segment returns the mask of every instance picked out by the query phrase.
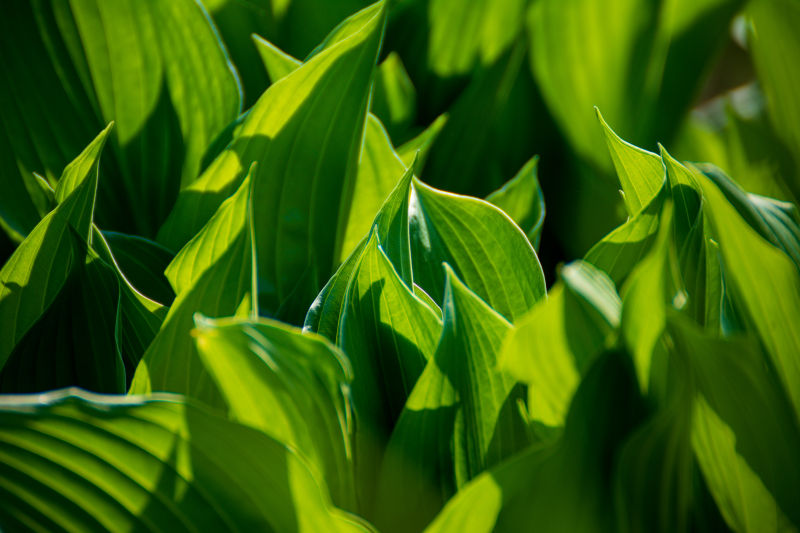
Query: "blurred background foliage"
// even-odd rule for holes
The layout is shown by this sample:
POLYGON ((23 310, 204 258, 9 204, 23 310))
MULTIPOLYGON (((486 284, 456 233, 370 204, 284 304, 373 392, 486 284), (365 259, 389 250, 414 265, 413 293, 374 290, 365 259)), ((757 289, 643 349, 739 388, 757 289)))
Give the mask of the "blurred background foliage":
MULTIPOLYGON (((793 0, 395 0, 389 3, 389 16, 370 108, 383 123, 401 156, 427 143, 416 170, 424 182, 450 191, 485 197, 516 175, 537 154, 538 175, 547 205, 540 255, 550 284, 557 264, 583 255, 593 243, 625 220, 623 202, 594 108, 623 139, 656 153, 661 142, 679 159, 714 162, 748 190, 796 203, 800 195, 800 101, 795 94, 800 82, 800 40, 795 33, 800 24, 800 3, 793 0)), ((130 125, 140 138, 125 142, 126 126, 98 93, 96 101, 70 101, 74 109, 94 107, 117 120, 118 137, 104 166, 123 176, 123 187, 112 190, 101 182, 98 222, 105 228, 152 238, 166 218, 179 191, 227 141, 228 124, 239 117, 235 98, 223 98, 235 89, 232 77, 226 87, 214 82, 215 95, 231 108, 215 117, 216 123, 190 124, 180 112, 153 113, 157 123, 130 125), (165 146, 178 147, 166 161, 144 160, 132 165, 135 153, 152 135, 163 135, 165 146), (159 178, 180 173, 181 181, 159 178), (204 155, 202 151, 214 138, 218 139, 204 155)), ((242 111, 248 110, 271 82, 253 35, 259 36, 295 58, 304 59, 341 20, 369 4, 369 0, 201 0, 216 26, 241 81, 242 111)), ((11 192, 0 199, 0 219, 7 235, 0 235, 0 255, 4 260, 49 206, 32 169, 46 168, 44 179, 54 184, 58 172, 100 128, 66 117, 50 129, 61 145, 52 150, 44 134, 33 140, 38 152, 53 161, 27 162, 11 120, 4 133, 15 157, 0 158, 16 166, 31 202, 20 202, 11 192)), ((52 58, 65 53, 77 58, 57 8, 51 17, 38 16, 38 30, 59 27, 64 41, 37 37, 37 29, 7 24, 0 39, 15 40, 14 50, 47 46, 52 58)), ((167 88, 193 105, 212 92, 198 76, 193 87, 175 88, 168 68, 166 84, 156 75, 150 93, 157 106, 165 106, 167 88)), ((56 97, 43 103, 11 93, 25 90, 22 82, 0 90, 3 101, 18 98, 21 115, 71 109, 56 97)), ((31 83, 64 85, 63 100, 82 93, 74 87, 87 83, 80 62, 73 72, 59 72, 60 80, 44 79, 45 66, 30 73, 31 83)), ((195 42, 203 66, 219 81, 224 65, 209 46, 195 42)), ((27 66, 21 55, 2 59, 9 80, 27 66)), ((159 13, 167 18, 181 13, 159 13)), ((190 32, 192 20, 183 21, 190 32)))
MULTIPOLYGON (((625 219, 612 164, 592 107, 597 106, 617 133, 632 144, 657 152, 659 143, 670 147, 678 159, 713 161, 748 190, 796 203, 800 193, 798 170, 800 101, 790 88, 800 84, 800 44, 794 32, 800 23, 800 3, 788 0, 491 0, 396 0, 391 6, 378 82, 394 89, 373 92, 373 112, 383 121, 396 147, 409 140, 444 114, 447 118, 421 169, 421 179, 439 188, 484 197, 510 179, 532 156, 539 155, 538 176, 548 205, 540 255, 550 282, 556 264, 582 255, 596 241, 625 219), (386 93, 396 96, 394 102, 377 97, 386 93)), ((247 33, 259 34, 295 57, 304 58, 342 18, 369 4, 368 0, 205 0, 241 76, 247 108, 270 83, 247 33)))

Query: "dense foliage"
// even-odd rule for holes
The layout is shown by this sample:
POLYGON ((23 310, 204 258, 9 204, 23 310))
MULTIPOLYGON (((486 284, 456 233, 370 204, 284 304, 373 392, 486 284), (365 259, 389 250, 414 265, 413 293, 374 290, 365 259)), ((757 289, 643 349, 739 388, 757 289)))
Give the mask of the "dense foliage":
POLYGON ((9 0, 0 19, 0 529, 7 531, 519 531, 796 531, 800 526, 800 62, 800 4, 795 0, 387 0, 372 5, 356 0, 9 0))

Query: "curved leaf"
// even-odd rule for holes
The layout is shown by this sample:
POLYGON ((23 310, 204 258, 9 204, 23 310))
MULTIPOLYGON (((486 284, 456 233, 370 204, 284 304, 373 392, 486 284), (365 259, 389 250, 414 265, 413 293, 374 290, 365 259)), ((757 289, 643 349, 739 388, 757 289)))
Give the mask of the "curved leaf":
POLYGON ((468 287, 508 320, 515 320, 545 296, 544 276, 536 254, 525 235, 506 214, 486 201, 439 191, 415 179, 409 217, 414 277, 415 282, 438 302, 442 301, 445 283, 444 271, 439 266, 444 262, 448 263, 468 287))
POLYGON ((528 442, 516 404, 522 397, 522 391, 511 377, 495 368, 501 343, 511 325, 475 295, 447 267, 447 285, 444 308, 444 326, 441 339, 435 353, 418 380, 408 399, 390 439, 381 467, 373 520, 382 529, 417 530, 426 524, 453 493, 483 471, 523 448, 528 442))
POLYGON ((111 128, 111 124, 65 169, 61 180, 63 184, 57 196, 63 200, 57 207, 42 219, 0 270, 0 322, 2 329, 0 336, 0 369, 5 364, 13 348, 55 299, 62 286, 66 281, 74 265, 82 263, 85 252, 75 242, 69 232, 74 232, 78 239, 90 240, 90 234, 95 196, 97 190, 99 157, 111 128))
POLYGON ((202 5, 192 0, 127 0, 111 3, 89 0, 67 2, 39 0, 15 4, 3 21, 0 51, 5 70, 4 78, 16 82, 3 84, 2 95, 5 137, 2 142, 14 157, 0 159, 10 182, 29 179, 30 172, 40 172, 53 184, 58 172, 79 149, 86 145, 101 126, 113 120, 117 123, 103 166, 103 178, 98 193, 97 219, 102 227, 152 236, 167 213, 179 189, 197 176, 201 158, 209 143, 240 111, 239 83, 202 5))
POLYGON ((72 389, 35 396, 8 396, 0 400, 0 493, 0 525, 5 529, 34 529, 98 531, 123 531, 135 529, 186 531, 208 529, 231 531, 365 531, 366 525, 332 507, 329 498, 306 465, 290 448, 262 433, 219 417, 175 395, 160 395, 149 400, 92 394, 72 389))
POLYGON ((252 275, 253 263, 249 218, 252 180, 256 165, 252 165, 250 172, 235 194, 225 201, 214 216, 197 236, 180 251, 168 268, 169 277, 175 281, 177 296, 165 318, 162 326, 138 364, 129 393, 143 394, 159 391, 179 392, 200 400, 212 406, 224 408, 226 404, 217 387, 210 377, 198 355, 189 333, 194 327, 193 317, 197 312, 212 317, 232 316, 250 304, 244 311, 250 315, 253 303, 254 283, 252 275))
POLYGON ((324 339, 277 322, 262 319, 258 322, 229 319, 217 321, 196 318, 197 328, 193 333, 200 358, 230 407, 229 418, 243 424, 260 430, 295 450, 308 461, 312 470, 329 487, 334 502, 344 508, 355 509, 355 494, 353 483, 349 397, 346 392, 352 374, 347 359, 324 339))
POLYGON ((270 87, 258 101, 235 131, 230 146, 217 157, 200 178, 182 191, 174 209, 159 235, 159 240, 170 248, 181 247, 208 220, 222 201, 238 186, 252 161, 259 161, 258 169, 253 178, 253 202, 260 207, 254 211, 260 287, 260 301, 271 314, 279 311, 291 321, 297 319, 301 308, 303 313, 338 263, 355 180, 356 167, 373 70, 381 41, 385 16, 383 4, 378 3, 352 17, 360 23, 350 26, 352 33, 319 53, 302 66, 270 87))
POLYGON ((511 217, 519 227, 525 231, 534 248, 538 248, 545 217, 545 204, 543 194, 537 176, 538 156, 528 161, 513 178, 500 188, 486 197, 487 201, 499 207, 511 217))
POLYGON ((563 267, 560 273, 561 278, 551 290, 546 301, 542 301, 517 321, 515 328, 505 338, 500 354, 500 366, 518 380, 528 385, 528 399, 527 410, 530 421, 550 427, 563 426, 573 396, 582 378, 596 357, 613 342, 620 319, 621 303, 613 283, 606 275, 589 264, 578 261, 563 267))

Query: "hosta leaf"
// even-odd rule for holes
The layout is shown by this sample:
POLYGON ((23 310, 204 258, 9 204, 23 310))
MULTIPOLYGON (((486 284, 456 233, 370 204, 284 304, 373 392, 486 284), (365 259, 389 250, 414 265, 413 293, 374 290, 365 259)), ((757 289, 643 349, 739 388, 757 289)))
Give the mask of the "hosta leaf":
POLYGON ((431 69, 442 77, 469 74, 476 64, 491 64, 506 49, 513 43, 521 29, 525 2, 521 0, 502 0, 496 1, 482 0, 473 5, 468 6, 455 0, 434 0, 430 6, 428 16, 431 27, 428 48, 428 59, 431 69))
POLYGON ((518 173, 501 188, 486 197, 487 201, 499 207, 511 217, 519 227, 523 229, 534 247, 538 248, 545 216, 545 204, 543 194, 537 176, 538 157, 534 157, 520 169, 518 173))
POLYGON ((664 187, 645 209, 633 216, 626 222, 595 244, 586 254, 583 260, 606 272, 613 281, 619 286, 623 284, 630 274, 635 266, 645 256, 655 240, 659 226, 659 216, 667 195, 667 187, 664 187))
POLYGON ((244 108, 249 108, 269 85, 267 74, 257 52, 253 45, 250 35, 273 31, 276 23, 272 5, 276 2, 269 0, 255 0, 244 2, 237 0, 204 0, 203 5, 208 11, 240 76, 244 97, 244 108))
POLYGON ((645 393, 649 391, 652 379, 658 379, 660 372, 651 371, 656 350, 666 327, 666 305, 671 305, 676 296, 675 272, 673 266, 675 259, 671 254, 672 237, 672 204, 668 203, 661 215, 658 236, 650 251, 633 270, 625 286, 622 313, 622 336, 632 358, 641 390, 645 393))
POLYGON ((722 193, 708 178, 697 172, 697 181, 702 189, 704 202, 709 207, 704 210, 710 226, 711 236, 718 242, 723 266, 734 301, 746 316, 746 321, 758 333, 781 382, 791 399, 796 415, 800 418, 800 362, 796 356, 800 351, 800 332, 796 326, 797 319, 800 315, 800 272, 788 256, 759 235, 727 201, 722 193))
MULTIPOLYGON (((433 185, 447 190, 484 196, 500 186, 530 157, 530 147, 517 144, 516 139, 528 139, 526 130, 518 131, 503 122, 504 115, 512 109, 517 113, 523 113, 526 100, 518 101, 512 97, 520 80, 526 49, 520 41, 489 65, 479 71, 447 112, 448 118, 433 142, 431 150, 422 178, 433 185)), ((463 5, 456 10, 473 10, 472 6, 463 5)))
MULTIPOLYGON (((225 401, 200 360, 189 333, 194 327, 193 317, 196 312, 211 317, 230 316, 241 311, 248 301, 252 308, 254 285, 252 275, 253 265, 250 223, 252 179, 257 165, 253 165, 248 175, 235 194, 225 201, 199 234, 180 251, 168 268, 168 275, 175 286, 177 295, 164 320, 163 325, 143 356, 137 368, 130 389, 130 394, 144 394, 156 391, 180 392, 216 407, 225 407, 225 401)), ((249 306, 244 312, 252 313, 249 306)))
MULTIPOLYGON (((370 114, 367 119, 363 146, 356 179, 356 188, 351 209, 346 225, 344 243, 341 250, 342 254, 341 261, 345 260, 370 230, 369 221, 373 220, 386 199, 397 184, 398 178, 406 172, 406 165, 399 159, 383 126, 379 120, 370 114)), ((408 167, 413 171, 413 161, 408 167)))
POLYGON ((784 514, 797 526, 800 521, 800 496, 796 490, 800 480, 800 464, 796 452, 800 444, 800 426, 790 400, 773 374, 763 364, 764 358, 756 344, 748 339, 724 340, 712 338, 684 319, 672 316, 669 322, 670 331, 679 352, 688 360, 696 375, 699 392, 692 425, 692 442, 698 462, 712 493, 729 526, 739 531, 777 531, 787 529, 784 514))
POLYGON ((416 91, 403 65, 402 61, 397 53, 391 52, 378 67, 371 107, 372 111, 385 125, 395 142, 404 140, 404 134, 415 118, 416 112, 416 91))
MULTIPOLYGON (((403 175, 387 198, 373 221, 373 226, 385 252, 403 281, 410 287, 412 280, 409 232, 409 207, 413 165, 403 175)), ((363 238, 351 255, 345 260, 314 301, 305 318, 304 328, 321 334, 334 341, 338 338, 340 318, 347 289, 354 271, 367 244, 368 236, 363 238)))
POLYGON ((800 218, 798 214, 797 207, 790 203, 777 201, 763 196, 747 193, 718 169, 710 165, 704 165, 699 167, 707 177, 711 179, 720 189, 728 201, 747 222, 763 238, 767 240, 786 253, 800 269, 800 218))
POLYGON ((5 364, 14 347, 50 305, 71 273, 73 265, 83 263, 84 252, 73 237, 89 239, 95 195, 97 189, 99 156, 112 126, 108 126, 65 170, 61 180, 64 184, 57 195, 63 200, 54 210, 45 216, 16 250, 0 271, 0 322, 2 328, 0 336, 0 369, 5 364), (65 194, 68 187, 72 193, 65 194))
POLYGON ((417 168, 421 169, 424 165, 436 139, 444 127, 447 122, 448 115, 440 115, 425 129, 413 138, 400 145, 397 149, 397 154, 406 166, 410 167, 415 160, 417 160, 417 168))
POLYGON ((87 0, 66 3, 40 0, 32 3, 16 3, 4 21, 0 46, 5 71, 4 78, 15 82, 3 84, 3 111, 7 148, 15 156, 2 159, 9 181, 28 181, 32 171, 40 172, 52 183, 73 154, 88 143, 101 126, 114 119, 116 126, 103 166, 103 179, 98 192, 97 220, 103 227, 152 236, 166 215, 180 186, 196 178, 202 156, 211 140, 240 112, 240 91, 237 78, 202 6, 191 0, 165 1, 161 0, 106 2, 87 0))
POLYGON ((215 321, 197 319, 197 328, 193 334, 202 361, 230 407, 229 418, 262 431, 295 450, 308 461, 313 472, 329 487, 334 502, 340 507, 355 509, 351 447, 349 399, 345 392, 351 373, 346 357, 322 338, 278 322, 264 320, 253 322, 234 319, 215 321))
POLYGON ((119 288, 119 304, 117 319, 117 340, 126 368, 126 384, 129 386, 139 361, 158 332, 168 311, 166 307, 148 298, 139 292, 133 287, 120 268, 103 233, 95 227, 93 249, 106 264, 114 269, 116 274, 119 288))
POLYGON ((544 448, 532 447, 476 478, 453 498, 425 531, 429 533, 469 531, 477 533, 495 531, 517 531, 521 525, 535 525, 537 530, 547 532, 576 531, 614 531, 611 494, 608 490, 610 473, 608 467, 608 457, 640 419, 642 410, 632 369, 624 354, 612 353, 599 357, 592 366, 577 391, 571 405, 564 432, 559 441, 544 448))
POLYGON ((342 308, 337 343, 347 355, 353 367, 354 377, 352 385, 353 400, 356 416, 356 457, 357 475, 366 494, 361 499, 369 501, 380 461, 380 450, 385 444, 415 383, 435 351, 442 328, 441 320, 427 304, 416 296, 400 277, 381 247, 376 230, 372 232, 351 274, 342 308))
POLYGON ((614 339, 620 319, 621 303, 613 283, 606 275, 589 264, 578 261, 562 268, 559 281, 551 290, 547 300, 539 303, 530 311, 517 321, 516 326, 507 336, 502 347, 499 365, 518 380, 528 385, 527 415, 531 421, 550 427, 563 426, 575 390, 595 359, 614 339))
MULTIPOLYGON (((370 223, 396 184, 398 177, 404 173, 406 167, 395 152, 391 141, 382 122, 374 114, 368 113, 356 176, 356 181, 338 263, 344 262, 370 230, 370 223)), ((256 36, 255 41, 268 72, 273 80, 279 80, 298 68, 302 63, 286 54, 264 39, 256 36)), ((378 69, 379 73, 385 68, 385 61, 378 69)), ((377 94, 377 86, 372 94, 377 94)))
POLYGON ((614 487, 618 531, 687 531, 693 492, 693 460, 691 442, 692 409, 694 397, 691 378, 684 362, 671 360, 665 373, 671 378, 669 395, 664 404, 641 425, 620 448, 616 459, 614 487))
POLYGON ((495 368, 501 343, 511 325, 476 296, 447 268, 447 286, 444 304, 444 330, 435 353, 415 385, 392 434, 381 470, 375 506, 375 522, 380 528, 417 530, 426 523, 454 491, 479 474, 525 446, 527 439, 516 402, 522 399, 522 390, 511 377, 495 368))
POLYGON ((350 531, 367 529, 357 519, 335 509, 305 463, 291 449, 267 435, 211 413, 175 395, 160 395, 148 400, 96 395, 76 390, 64 390, 37 396, 7 396, 0 401, 0 479, 3 497, 0 501, 0 525, 5 529, 112 531, 143 529, 162 531, 230 530, 297 531, 350 531))
POLYGON ((621 185, 628 214, 633 217, 644 210, 653 200, 661 189, 666 179, 664 164, 659 156, 651 152, 643 150, 624 141, 610 128, 596 107, 597 117, 603 129, 609 153, 621 185))
POLYGON ((592 106, 598 106, 623 136, 646 146, 671 139, 689 107, 703 77, 722 42, 731 20, 743 2, 735 0, 705 0, 697 2, 682 0, 614 0, 600 4, 592 0, 578 0, 565 3, 553 0, 531 3, 527 21, 531 45, 531 67, 550 110, 575 151, 597 168, 609 169, 598 130, 593 127, 592 106))
POLYGON ((142 237, 114 232, 104 232, 103 234, 121 271, 134 287, 140 292, 154 300, 168 306, 173 302, 175 295, 173 290, 163 273, 175 256, 166 249, 153 241, 142 237))
POLYGON ((126 370, 117 340, 117 330, 119 289, 115 272, 95 254, 84 252, 86 244, 70 233, 63 238, 75 240, 76 264, 56 297, 37 321, 16 344, 0 374, 0 391, 7 393, 40 392, 74 385, 100 393, 124 393, 126 389, 126 370))
POLYGON ((414 281, 439 303, 444 292, 445 276, 440 264, 447 262, 468 287, 508 320, 515 320, 545 296, 544 276, 536 254, 524 233, 499 209, 485 201, 440 191, 415 180, 409 215, 414 281))
POLYGON ((752 26, 748 41, 758 75, 758 79, 766 95, 770 118, 776 130, 794 155, 796 165, 800 165, 800 105, 797 100, 794 88, 800 83, 800 67, 788 59, 800 53, 800 39, 794 29, 800 21, 800 7, 793 2, 785 0, 773 1, 757 0, 748 3, 747 10, 752 26))
POLYGON ((253 178, 253 200, 260 208, 254 211, 261 297, 266 312, 279 312, 291 320, 296 319, 300 308, 304 311, 337 265, 344 238, 345 223, 354 189, 356 167, 373 69, 381 40, 384 18, 384 4, 379 3, 353 16, 349 35, 320 52, 302 66, 270 87, 253 107, 234 133, 232 143, 208 168, 199 179, 183 190, 159 237, 170 248, 179 248, 207 221, 222 201, 239 185, 246 169, 256 159, 260 165, 253 178))
POLYGON ((379 433, 392 427, 417 379, 436 348, 441 331, 441 322, 432 309, 412 292, 399 275, 379 243, 377 232, 372 232, 350 278, 340 319, 338 343, 348 356, 354 369, 355 376, 353 387, 354 402, 361 421, 366 430, 379 433))

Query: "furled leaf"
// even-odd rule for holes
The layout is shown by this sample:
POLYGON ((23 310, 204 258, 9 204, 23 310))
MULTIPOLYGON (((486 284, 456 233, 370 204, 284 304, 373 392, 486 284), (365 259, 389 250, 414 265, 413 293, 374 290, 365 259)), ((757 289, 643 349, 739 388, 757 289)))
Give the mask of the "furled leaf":
POLYGON ((124 393, 126 389, 126 370, 117 340, 117 330, 119 289, 115 272, 94 253, 85 251, 86 244, 70 233, 64 239, 72 239, 77 261, 56 297, 34 324, 18 341, 0 373, 0 390, 4 393, 24 393, 41 392, 73 385, 101 393, 124 393))
POLYGON ((469 531, 477 533, 494 531, 509 532, 518 530, 521 525, 535 525, 538 531, 550 532, 573 531, 601 532, 614 530, 613 515, 608 511, 612 506, 608 457, 641 418, 642 409, 632 369, 624 354, 612 353, 602 355, 593 364, 577 391, 570 407, 565 429, 559 441, 544 448, 532 447, 478 477, 460 491, 425 530, 429 533, 469 531))
POLYGON ((538 248, 545 216, 545 204, 543 194, 537 176, 538 157, 534 157, 520 169, 517 175, 500 188, 486 197, 487 201, 499 207, 511 217, 519 227, 523 229, 534 247, 538 248))
POLYGON ((354 376, 352 390, 356 421, 356 458, 357 476, 363 491, 362 500, 369 501, 380 462, 380 451, 385 445, 409 395, 417 380, 436 349, 442 327, 441 320, 428 305, 417 297, 400 277, 381 247, 376 229, 371 234, 352 272, 342 306, 337 343, 347 355, 353 367, 354 376))
POLYGON ((697 400, 692 425, 692 443, 700 468, 719 507, 729 526, 739 531, 780 531, 788 528, 787 516, 796 527, 800 520, 800 497, 796 489, 800 481, 800 464, 796 452, 800 444, 800 426, 789 396, 763 363, 764 359, 757 344, 748 339, 722 340, 711 337, 684 319, 672 316, 669 321, 669 330, 676 344, 677 352, 689 361, 695 373, 700 394, 697 400))
MULTIPOLYGON (((40 0, 15 4, 3 20, 0 45, 5 79, 16 81, 1 85, 5 134, 0 142, 12 156, 0 159, 9 183, 29 182, 31 172, 39 172, 54 184, 60 170, 109 120, 117 122, 103 163, 103 177, 98 190, 97 220, 101 227, 152 236, 168 212, 180 187, 197 177, 201 158, 209 143, 240 111, 240 92, 238 80, 203 8, 195 1, 128 0, 110 3, 99 1, 64 2, 40 0)), ((24 236, 33 225, 16 215, 7 222, 24 236)), ((25 200, 15 195, 3 196, 2 204, 18 203, 20 212, 25 200)))
POLYGON ((373 112, 385 125, 392 138, 396 142, 405 140, 405 133, 415 118, 416 112, 416 91, 403 65, 402 61, 397 53, 391 52, 378 67, 371 107, 373 112))
POLYGON ((110 124, 72 163, 65 168, 61 180, 63 184, 56 196, 62 199, 61 203, 41 220, 0 271, 0 322, 2 329, 0 336, 0 369, 5 364, 13 349, 54 300, 69 276, 74 266, 83 263, 84 253, 73 237, 89 240, 95 196, 97 190, 99 157, 110 131, 110 124))
POLYGON ((800 360, 796 357, 800 350, 800 332, 796 326, 797 319, 800 315, 800 272, 785 253, 761 237, 727 201, 722 193, 708 178, 697 172, 697 181, 702 189, 703 199, 708 207, 705 211, 711 227, 711 234, 719 244, 723 267, 730 285, 733 299, 745 315, 748 322, 758 334, 764 345, 781 383, 790 396, 796 415, 800 418, 800 360))
MULTIPOLYGON (((382 122, 371 112, 367 116, 363 141, 356 174, 354 190, 338 263, 344 262, 370 230, 370 224, 397 182, 398 176, 403 174, 407 166, 413 166, 410 161, 406 166, 395 153, 392 143, 382 122)), ((274 81, 279 80, 297 69, 302 63, 283 52, 265 39, 256 36, 255 41, 267 70, 274 81)), ((377 70, 381 74, 387 67, 385 61, 377 70)), ((377 94, 380 88, 376 87, 373 94, 377 94)))
POLYGON ((800 105, 797 100, 795 89, 800 81, 800 67, 790 59, 800 54, 800 37, 795 30, 800 20, 800 7, 795 2, 784 0, 755 0, 748 3, 747 12, 752 25, 748 41, 750 46, 759 81, 766 95, 770 119, 776 130, 794 155, 796 165, 800 165, 800 105))
POLYGON ((426 128, 416 136, 402 144, 397 148, 397 152, 404 164, 409 168, 416 159, 419 170, 423 168, 432 147, 436 139, 446 124, 448 117, 447 115, 440 115, 426 128))
POLYGON ((142 237, 114 232, 104 232, 103 234, 121 270, 132 285, 140 292, 154 300, 168 306, 173 302, 175 295, 173 290, 164 274, 167 267, 174 257, 172 253, 155 242, 142 237))
POLYGON ((439 265, 446 261, 468 287, 508 320, 515 320, 545 296, 544 275, 533 247, 524 234, 505 213, 486 201, 439 191, 415 179, 409 214, 414 281, 439 303, 444 293, 445 276, 439 265))
POLYGON ((349 396, 345 392, 352 373, 346 357, 321 337, 270 320, 250 321, 228 319, 217 321, 196 318, 197 328, 193 334, 202 362, 221 392, 230 408, 229 419, 260 430, 290 447, 309 462, 311 469, 330 490, 334 502, 341 507, 355 509, 355 495, 353 481, 349 396))
POLYGON ((181 250, 167 269, 168 275, 176 290, 176 298, 164 320, 163 325, 143 356, 137 367, 130 389, 130 394, 143 394, 159 391, 179 392, 200 400, 212 406, 224 408, 226 404, 217 387, 210 377, 198 355, 189 333, 194 327, 193 317, 196 312, 213 318, 234 315, 248 302, 252 305, 254 292, 250 218, 251 185, 256 166, 253 166, 235 194, 225 201, 199 234, 181 250))
POLYGON ((500 367, 528 386, 527 412, 530 421, 550 427, 563 427, 571 400, 582 378, 591 366, 594 359, 613 342, 620 319, 621 302, 612 281, 601 271, 586 263, 578 261, 562 268, 559 282, 551 289, 547 300, 539 303, 516 323, 516 327, 507 335, 501 350, 500 367))
POLYGON ((660 157, 654 153, 643 150, 624 141, 610 128, 596 107, 597 117, 603 129, 607 146, 623 191, 628 214, 633 217, 644 210, 653 200, 661 189, 666 178, 664 165, 660 157))
POLYGON ((253 177, 253 202, 260 207, 254 211, 261 300, 266 313, 280 313, 291 321, 296 319, 300 309, 304 311, 338 264, 355 181, 356 168, 372 75, 381 40, 385 13, 383 4, 379 3, 352 16, 348 27, 351 33, 318 53, 305 64, 270 87, 253 107, 236 131, 228 148, 216 158, 199 179, 183 190, 159 237, 170 248, 179 248, 207 221, 222 201, 238 186, 251 162, 259 160, 258 170, 253 177))
POLYGON ((411 393, 391 437, 380 474, 375 506, 375 522, 381 529, 414 531, 425 525, 450 496, 471 479, 524 447, 528 442, 516 404, 522 397, 522 390, 511 377, 496 368, 500 346, 511 325, 475 295, 447 268, 447 286, 444 304, 444 327, 439 345, 411 393))
MULTIPOLYGON (((410 287, 412 280, 409 232, 409 207, 413 167, 408 169, 397 183, 373 221, 373 226, 385 252, 403 281, 410 287)), ((319 333, 334 341, 338 338, 340 318, 347 289, 354 271, 367 244, 368 236, 365 236, 348 258, 342 264, 319 294, 310 308, 305 318, 304 329, 319 333)))
POLYGON ((359 520, 336 509, 303 460, 282 443, 258 431, 227 420, 174 395, 161 395, 148 399, 96 395, 72 389, 35 396, 8 396, 0 399, 0 477, 4 496, 0 501, 0 525, 5 529, 116 531, 143 529, 163 531, 195 531, 200 529, 284 531, 362 531, 367 528, 359 520))

